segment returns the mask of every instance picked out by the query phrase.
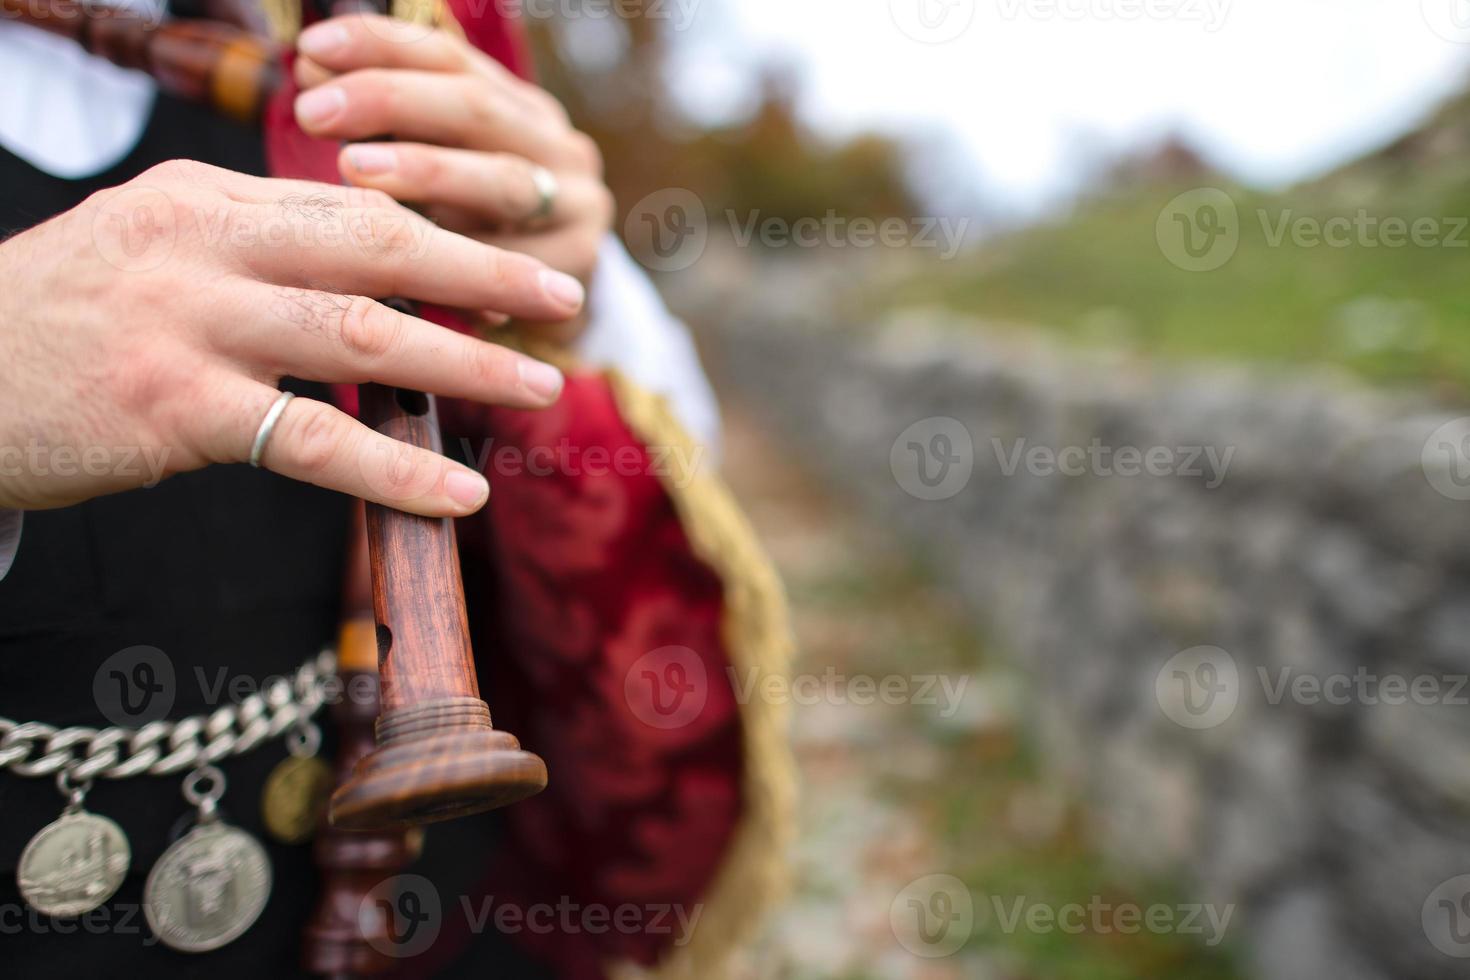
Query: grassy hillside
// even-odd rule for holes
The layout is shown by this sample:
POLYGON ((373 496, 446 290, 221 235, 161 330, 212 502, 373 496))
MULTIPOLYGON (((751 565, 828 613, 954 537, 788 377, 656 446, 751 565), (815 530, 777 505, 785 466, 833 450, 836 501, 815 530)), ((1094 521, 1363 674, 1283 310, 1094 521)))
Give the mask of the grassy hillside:
POLYGON ((1470 98, 1449 103, 1422 130, 1313 184, 1274 195, 1243 189, 1207 173, 1178 175, 1164 182, 1133 183, 1084 203, 1067 219, 1012 235, 987 247, 978 261, 957 261, 916 278, 897 298, 902 302, 929 301, 1005 321, 1049 327, 1081 340, 1119 344, 1166 356, 1211 356, 1341 364, 1375 379, 1428 384, 1460 397, 1470 388, 1470 98), (1188 271, 1171 262, 1155 231, 1161 215, 1175 196, 1202 186, 1226 190, 1238 214, 1239 245, 1230 261, 1211 271, 1188 271), (1332 243, 1318 237, 1330 227, 1332 243))

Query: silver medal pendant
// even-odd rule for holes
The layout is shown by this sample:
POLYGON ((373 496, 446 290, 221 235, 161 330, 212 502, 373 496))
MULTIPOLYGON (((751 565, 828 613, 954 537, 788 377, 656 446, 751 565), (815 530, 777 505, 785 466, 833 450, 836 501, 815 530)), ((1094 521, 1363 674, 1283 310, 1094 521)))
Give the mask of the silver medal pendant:
POLYGON ((185 784, 185 796, 199 807, 199 823, 165 851, 148 875, 144 890, 144 913, 153 932, 165 945, 182 952, 206 952, 225 946, 246 932, 263 912, 270 890, 272 877, 269 859, 262 845, 249 833, 219 821, 216 803, 223 792, 224 776, 210 765, 190 775, 185 784), (204 779, 212 782, 212 790, 201 793, 199 785, 204 779))
POLYGON ((57 917, 79 916, 98 908, 114 894, 125 878, 132 859, 126 835, 113 820, 86 811, 82 805, 91 780, 74 785, 69 770, 62 770, 57 777, 58 788, 68 796, 68 804, 59 818, 36 834, 22 851, 17 870, 17 884, 22 897, 31 907, 44 914, 57 917))

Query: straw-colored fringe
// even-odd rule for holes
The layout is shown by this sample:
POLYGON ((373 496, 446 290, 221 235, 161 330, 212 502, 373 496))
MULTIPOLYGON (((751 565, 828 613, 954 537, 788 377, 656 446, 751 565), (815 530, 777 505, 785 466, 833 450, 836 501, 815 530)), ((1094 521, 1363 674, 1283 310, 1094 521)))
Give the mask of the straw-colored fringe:
MULTIPOLYGON (((695 555, 715 571, 724 584, 723 638, 734 670, 743 683, 753 671, 757 679, 788 674, 793 639, 782 585, 748 522, 721 479, 696 467, 701 455, 662 397, 643 389, 615 370, 605 372, 625 421, 646 446, 663 450, 674 464, 686 468, 660 478, 678 513, 695 555)), ((610 971, 617 980, 716 980, 727 975, 729 954, 750 936, 786 885, 786 871, 793 832, 796 777, 788 739, 786 707, 756 696, 740 706, 744 745, 743 812, 723 866, 701 905, 701 914, 688 942, 671 948, 664 960, 651 970, 620 963, 610 971)), ((763 690, 760 682, 746 689, 763 690)))
POLYGON ((395 18, 419 24, 428 24, 464 36, 464 30, 450 8, 446 0, 390 0, 391 15, 395 18))
MULTIPOLYGON (((763 690, 766 677, 788 675, 793 639, 782 585, 747 520, 721 479, 698 468, 699 452, 662 397, 645 390, 614 369, 605 373, 626 422, 645 446, 661 448, 686 470, 660 477, 674 504, 695 555, 716 572, 724 585, 723 640, 739 679, 758 681, 747 690, 763 690)), ((744 747, 743 812, 724 864, 702 904, 701 913, 688 941, 676 946, 651 971, 626 963, 609 969, 616 980, 717 980, 726 975, 729 954, 752 933, 785 886, 788 854, 794 831, 796 774, 789 748, 786 707, 758 697, 742 705, 741 719, 744 747)), ((428 23, 463 34, 463 29, 444 0, 392 0, 392 16, 416 23, 428 23)), ((563 363, 567 357, 545 357, 563 363)))

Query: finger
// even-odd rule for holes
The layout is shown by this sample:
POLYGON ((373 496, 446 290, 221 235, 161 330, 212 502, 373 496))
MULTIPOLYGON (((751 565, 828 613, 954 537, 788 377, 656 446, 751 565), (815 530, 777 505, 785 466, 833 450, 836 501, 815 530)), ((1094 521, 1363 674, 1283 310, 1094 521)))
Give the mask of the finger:
POLYGON ((338 73, 322 66, 306 56, 298 56, 295 60, 293 66, 293 74, 298 87, 302 91, 319 86, 337 77, 338 73))
POLYGON ((494 310, 529 319, 563 320, 579 311, 586 296, 579 282, 525 255, 505 252, 440 228, 377 191, 354 190, 360 203, 382 201, 381 206, 345 206, 334 192, 289 195, 271 204, 243 205, 233 217, 236 228, 256 228, 261 233, 231 242, 234 253, 255 277, 274 284, 372 296, 398 296, 454 307, 494 310))
POLYGON ((504 91, 509 98, 527 111, 552 114, 566 121, 565 109, 545 91, 516 77, 513 73, 457 35, 441 30, 425 31, 424 26, 372 13, 331 18, 308 27, 297 40, 298 64, 308 63, 305 76, 298 70, 297 79, 303 89, 322 81, 318 73, 335 75, 366 68, 390 68, 473 74, 504 91))
MULTIPOLYGON (((290 478, 335 490, 412 513, 433 517, 463 516, 479 509, 488 498, 489 486, 481 475, 440 455, 386 437, 331 406, 305 397, 288 402, 267 442, 261 461, 263 467, 290 478)), ((199 423, 209 456, 222 463, 247 461, 262 421, 281 393, 267 385, 241 378, 220 387, 218 411, 199 423)))
POLYGON ((218 350, 246 364, 269 366, 271 373, 339 383, 375 382, 512 407, 539 408, 553 403, 562 391, 563 377, 555 367, 510 350, 400 312, 368 298, 292 288, 248 286, 252 315, 246 322, 230 322, 215 340, 218 350))
POLYGON ((477 215, 494 224, 522 224, 536 217, 551 225, 561 224, 573 216, 611 211, 610 195, 598 181, 574 175, 558 179, 549 214, 542 217, 542 192, 535 175, 539 165, 512 154, 478 152, 412 143, 364 143, 344 147, 339 157, 339 169, 351 183, 380 189, 399 201, 457 208, 477 215))
POLYGON ((472 75, 435 73, 419 70, 368 68, 347 73, 328 83, 300 94, 294 104, 296 119, 306 132, 321 139, 366 140, 387 134, 399 139, 452 147, 514 153, 559 169, 585 167, 584 138, 543 114, 525 112, 502 90, 472 75))
POLYGON ((427 30, 421 25, 380 15, 357 14, 330 18, 311 25, 297 38, 297 51, 335 73, 373 66, 451 72, 477 71, 481 66, 479 52, 466 42, 446 31, 427 30))

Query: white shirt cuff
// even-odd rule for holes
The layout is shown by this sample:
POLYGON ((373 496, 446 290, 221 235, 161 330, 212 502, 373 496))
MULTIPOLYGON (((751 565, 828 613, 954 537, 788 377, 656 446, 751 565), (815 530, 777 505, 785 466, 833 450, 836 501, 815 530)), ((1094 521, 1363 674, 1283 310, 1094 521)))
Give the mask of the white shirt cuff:
POLYGON ((704 448, 711 462, 717 462, 721 439, 721 421, 717 400, 703 369, 687 326, 670 313, 650 280, 614 236, 605 240, 589 292, 590 323, 577 344, 578 353, 592 365, 615 367, 643 387, 666 397, 682 425, 704 448))
POLYGON ((12 566, 19 545, 22 527, 23 511, 0 508, 0 579, 4 578, 12 566))

